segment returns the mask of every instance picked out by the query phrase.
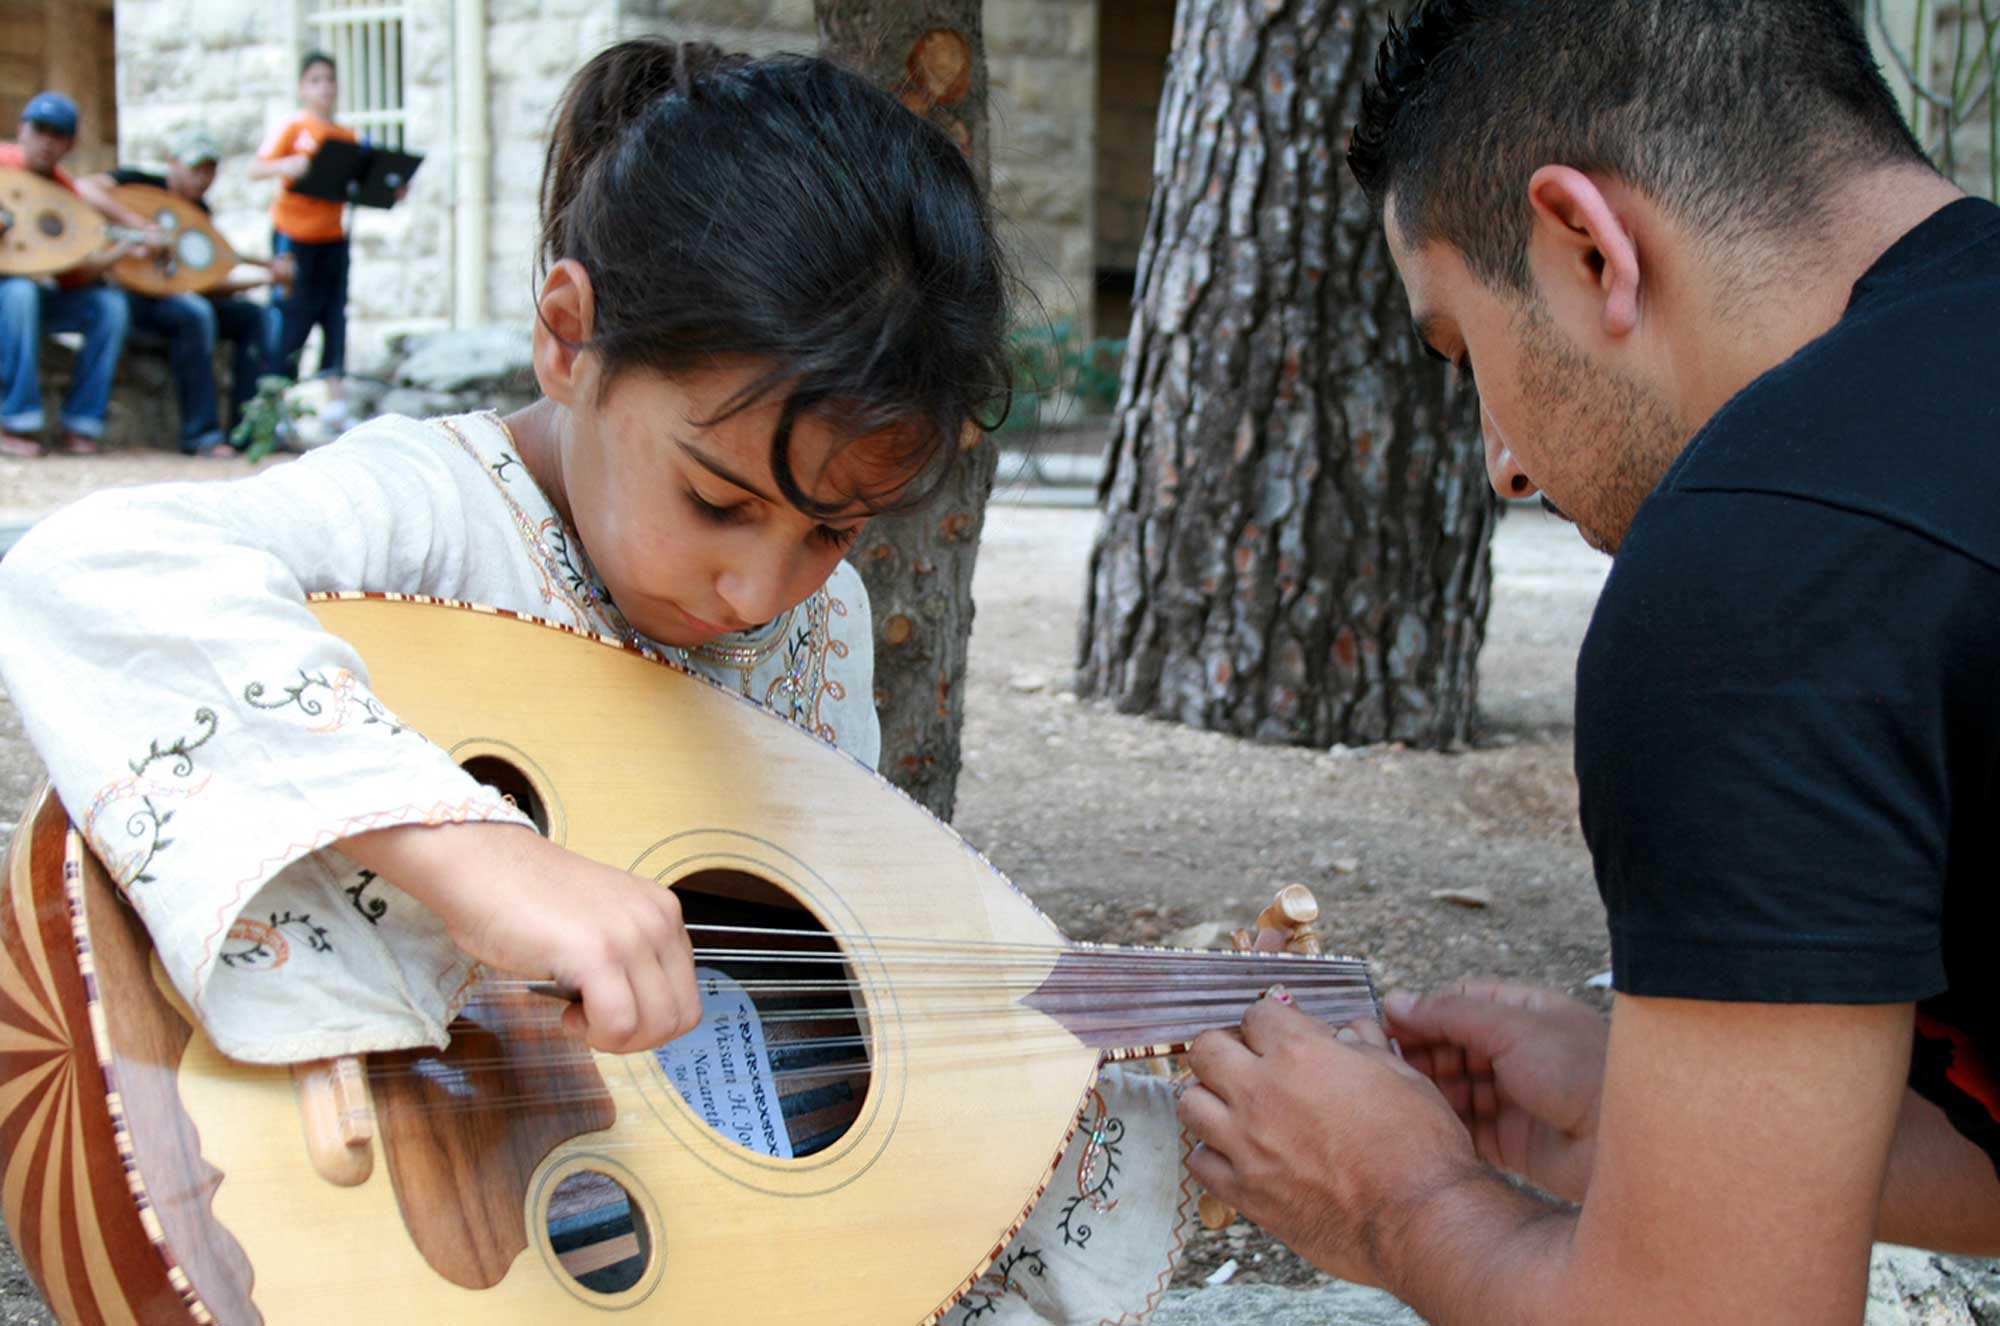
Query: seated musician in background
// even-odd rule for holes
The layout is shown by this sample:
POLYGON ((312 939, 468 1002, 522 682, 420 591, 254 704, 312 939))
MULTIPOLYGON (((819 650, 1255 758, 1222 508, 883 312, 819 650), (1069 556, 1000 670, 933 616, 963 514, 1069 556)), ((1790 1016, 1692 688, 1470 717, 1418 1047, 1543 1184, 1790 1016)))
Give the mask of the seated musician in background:
MULTIPOLYGON (((271 305, 238 297, 241 292, 268 284, 286 285, 294 266, 287 254, 270 263, 245 262, 265 270, 242 277, 233 275, 215 290, 157 298, 127 290, 131 330, 164 339, 178 390, 181 419, 180 448, 185 454, 224 457, 237 454, 226 442, 226 430, 255 392, 258 380, 266 371, 271 305), (229 419, 222 418, 213 358, 219 337, 233 344, 229 419)), ((193 127, 169 141, 164 175, 126 166, 78 180, 77 191, 102 210, 118 185, 139 184, 168 190, 207 213, 211 210, 204 198, 216 176, 221 149, 212 133, 193 127)))
MULTIPOLYGON (((100 283, 105 269, 141 246, 127 240, 111 246, 51 280, 22 276, 0 277, 0 455, 32 459, 45 451, 38 436, 46 426, 37 361, 43 332, 79 331, 85 340, 62 413, 63 449, 72 454, 93 454, 103 433, 112 383, 129 326, 129 311, 123 294, 100 283)), ((0 169, 26 170, 77 192, 111 220, 139 231, 149 228, 148 220, 106 198, 90 199, 59 164, 74 144, 79 115, 75 101, 57 92, 41 92, 24 107, 16 142, 0 142, 0 169)))

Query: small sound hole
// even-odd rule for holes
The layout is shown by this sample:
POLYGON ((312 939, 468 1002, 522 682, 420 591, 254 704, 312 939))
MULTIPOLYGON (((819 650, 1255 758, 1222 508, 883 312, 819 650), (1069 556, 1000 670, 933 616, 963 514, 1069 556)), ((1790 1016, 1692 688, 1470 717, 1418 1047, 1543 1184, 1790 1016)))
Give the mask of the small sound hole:
POLYGON ((465 760, 462 767, 478 781, 498 791, 529 817, 539 833, 546 837, 549 833, 549 820, 546 806, 529 778, 516 766, 497 756, 481 755, 465 760))
POLYGON ((554 1189, 547 1206, 546 1231, 560 1267, 579 1286, 594 1293, 616 1294, 632 1288, 643 1278, 651 1255, 652 1239, 641 1210, 620 1182, 597 1170, 580 1170, 565 1177, 554 1189))

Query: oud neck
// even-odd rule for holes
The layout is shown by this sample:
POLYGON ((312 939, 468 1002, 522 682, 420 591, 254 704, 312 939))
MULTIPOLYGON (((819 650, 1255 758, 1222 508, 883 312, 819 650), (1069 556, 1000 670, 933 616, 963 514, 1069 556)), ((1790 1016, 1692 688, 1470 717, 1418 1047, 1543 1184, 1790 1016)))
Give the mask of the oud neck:
POLYGON ((1077 944, 1064 951, 1043 983, 1020 1001, 1061 1023, 1069 1032, 1110 1059, 1148 1058, 1183 1051, 1201 1032, 1238 1027, 1245 1009, 1274 985, 1283 985, 1295 1006, 1332 1026, 1382 1015, 1366 961, 1349 957, 1217 952, 1077 944))

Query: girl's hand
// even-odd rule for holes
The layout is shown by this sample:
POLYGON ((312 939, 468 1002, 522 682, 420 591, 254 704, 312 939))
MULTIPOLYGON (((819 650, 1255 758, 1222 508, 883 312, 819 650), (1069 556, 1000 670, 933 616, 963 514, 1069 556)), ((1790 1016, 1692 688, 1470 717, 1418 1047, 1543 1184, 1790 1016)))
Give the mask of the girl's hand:
POLYGON ((277 172, 288 181, 296 182, 306 174, 310 166, 311 157, 302 153, 280 159, 276 164, 277 172))
POLYGON ((652 1049, 690 1030, 701 1017, 692 950, 675 894, 661 885, 568 851, 518 826, 504 823, 401 827, 346 838, 338 847, 364 867, 374 870, 437 913, 460 949, 497 970, 535 978, 546 977, 581 992, 581 1001, 564 1012, 564 1025, 603 1052, 628 1053, 652 1049))

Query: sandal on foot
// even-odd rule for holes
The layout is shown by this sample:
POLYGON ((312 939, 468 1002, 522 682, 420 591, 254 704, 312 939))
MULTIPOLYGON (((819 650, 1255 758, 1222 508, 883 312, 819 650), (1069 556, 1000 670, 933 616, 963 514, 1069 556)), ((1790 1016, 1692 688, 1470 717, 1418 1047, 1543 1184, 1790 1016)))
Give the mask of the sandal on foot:
POLYGON ((74 456, 85 456, 98 454, 100 450, 97 440, 78 433, 69 433, 64 436, 62 443, 62 451, 66 454, 74 456))
POLYGON ((16 434, 0 432, 0 455, 18 458, 37 458, 45 454, 45 448, 36 440, 16 434))

